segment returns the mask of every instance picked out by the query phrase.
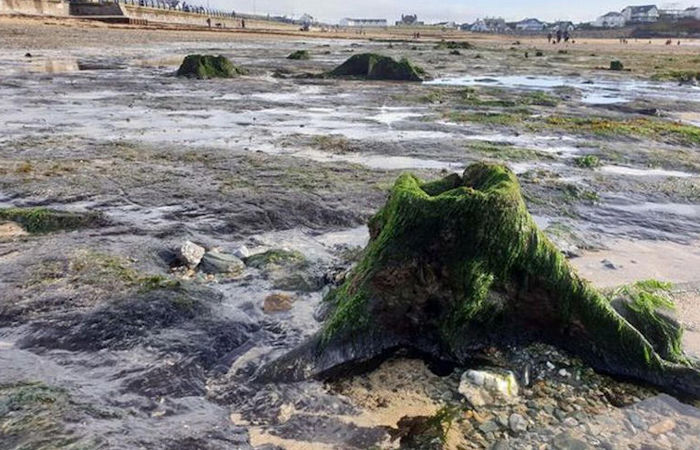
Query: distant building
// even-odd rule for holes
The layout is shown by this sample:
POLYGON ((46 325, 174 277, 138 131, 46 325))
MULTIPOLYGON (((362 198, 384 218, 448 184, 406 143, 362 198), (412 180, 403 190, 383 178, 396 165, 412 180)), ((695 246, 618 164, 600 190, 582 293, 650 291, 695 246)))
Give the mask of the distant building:
POLYGON ((700 8, 698 7, 692 7, 685 9, 682 13, 682 17, 700 20, 700 8))
POLYGON ((531 32, 544 30, 546 24, 535 18, 528 18, 514 24, 517 31, 526 31, 531 32))
POLYGON ((340 26, 349 27, 387 27, 388 23, 386 19, 360 19, 348 18, 344 18, 340 20, 340 26))
POLYGON ((300 17, 299 21, 301 24, 306 25, 310 25, 314 23, 316 21, 315 20, 312 15, 307 14, 304 14, 300 17))
POLYGON ((568 21, 561 21, 563 22, 558 22, 553 24, 551 28, 552 31, 572 32, 575 30, 575 26, 572 22, 568 21))
POLYGON ((602 16, 601 16, 593 22, 591 24, 592 26, 602 28, 620 28, 625 26, 626 22, 625 16, 618 12, 610 12, 602 16))
POLYGON ((660 16, 658 8, 654 5, 646 5, 642 6, 629 6, 622 10, 622 13, 627 23, 650 23, 657 22, 660 16))
POLYGON ((412 15, 403 15, 402 13, 401 19, 400 21, 396 21, 396 25, 399 26, 419 26, 424 25, 424 22, 418 21, 417 17, 418 16, 414 14, 412 15))
POLYGON ((465 31, 479 32, 490 33, 504 33, 512 30, 506 23, 504 19, 500 18, 485 18, 483 19, 477 19, 472 25, 466 24, 461 27, 465 31))
POLYGON ((444 28, 458 28, 458 25, 453 21, 446 21, 444 22, 439 22, 434 24, 434 26, 438 26, 444 28))

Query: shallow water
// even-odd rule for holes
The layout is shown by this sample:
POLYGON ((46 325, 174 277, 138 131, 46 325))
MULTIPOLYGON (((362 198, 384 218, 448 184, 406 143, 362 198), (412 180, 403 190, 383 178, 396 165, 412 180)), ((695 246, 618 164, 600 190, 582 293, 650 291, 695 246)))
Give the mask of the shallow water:
POLYGON ((425 83, 429 85, 444 86, 490 86, 519 89, 552 91, 558 88, 574 87, 582 92, 582 102, 592 104, 607 104, 622 103, 642 98, 658 98, 700 102, 700 87, 670 83, 659 83, 637 80, 624 79, 594 78, 589 79, 575 76, 570 77, 539 75, 496 75, 482 77, 468 76, 439 78, 425 83))

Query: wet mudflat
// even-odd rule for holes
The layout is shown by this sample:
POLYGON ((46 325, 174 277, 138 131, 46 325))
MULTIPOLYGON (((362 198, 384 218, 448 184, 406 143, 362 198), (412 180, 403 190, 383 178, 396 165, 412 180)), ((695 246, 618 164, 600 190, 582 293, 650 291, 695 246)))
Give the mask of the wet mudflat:
POLYGON ((437 417, 454 424, 436 445, 488 448, 494 444, 521 447, 547 442, 554 448, 583 444, 611 448, 630 442, 673 448, 697 447, 698 412, 648 388, 612 380, 545 346, 494 353, 491 365, 511 368, 532 367, 532 381, 514 402, 476 408, 469 414, 452 417, 450 410, 465 401, 459 391, 461 373, 405 357, 390 360, 374 372, 331 383, 257 384, 252 380, 260 367, 319 329, 317 309, 326 290, 353 264, 367 239, 366 220, 384 203, 388 187, 403 170, 433 179, 483 159, 506 162, 519 175, 530 210, 541 227, 593 283, 606 288, 653 277, 676 283, 679 319, 687 328, 688 349, 698 349, 700 275, 697 270, 700 223, 700 131, 692 120, 700 102, 697 86, 651 78, 659 73, 698 65, 697 55, 674 48, 671 62, 662 47, 621 49, 608 45, 545 49, 543 57, 534 57, 534 44, 480 40, 457 56, 428 42, 408 43, 198 35, 148 34, 148 43, 139 42, 129 30, 107 30, 114 42, 99 43, 99 30, 0 23, 10 37, 0 59, 0 208, 43 208, 100 218, 62 223, 54 229, 29 228, 38 221, 3 218, 0 228, 0 437, 8 446, 76 445, 111 448, 388 448, 409 445, 421 418, 437 417), (366 51, 409 57, 435 78, 426 84, 326 80, 294 77, 331 69, 354 53, 366 51), (226 255, 274 251, 236 271, 188 270, 176 262, 175 250, 188 240, 226 255), (223 54, 251 72, 233 80, 187 80, 172 76, 183 56, 193 52, 223 54), (621 56, 634 72, 614 73, 600 69, 621 56), (309 50, 312 60, 296 62, 285 57, 298 48, 309 50), (67 39, 64 49, 36 36, 49 32, 67 39))

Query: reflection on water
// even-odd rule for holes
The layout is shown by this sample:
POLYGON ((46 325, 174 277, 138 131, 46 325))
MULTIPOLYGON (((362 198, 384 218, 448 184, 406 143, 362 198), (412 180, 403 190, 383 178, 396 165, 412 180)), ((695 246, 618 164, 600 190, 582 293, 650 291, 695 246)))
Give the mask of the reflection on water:
POLYGON ((639 98, 647 97, 656 98, 675 98, 681 100, 700 101, 700 87, 688 85, 676 85, 669 83, 656 83, 638 80, 598 79, 587 79, 580 77, 546 76, 505 75, 501 76, 478 77, 470 76, 440 78, 424 83, 429 85, 448 86, 490 86, 521 89, 553 90, 557 88, 573 87, 581 91, 582 95, 581 102, 591 104, 606 104, 623 103, 639 98))

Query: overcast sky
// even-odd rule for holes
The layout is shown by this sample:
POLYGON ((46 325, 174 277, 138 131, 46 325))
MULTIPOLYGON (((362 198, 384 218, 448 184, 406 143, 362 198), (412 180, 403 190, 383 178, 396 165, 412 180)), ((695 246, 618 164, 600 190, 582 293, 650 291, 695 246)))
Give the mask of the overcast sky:
MULTIPOLYGON (((275 15, 299 16, 305 12, 321 20, 334 23, 344 17, 369 18, 386 18, 392 23, 400 18, 401 14, 418 14, 420 20, 429 21, 442 21, 471 22, 478 17, 493 16, 500 16, 510 20, 519 20, 526 17, 536 17, 546 20, 562 19, 576 21, 589 21, 611 10, 620 10, 631 3, 629 1, 589 0, 574 2, 563 0, 558 1, 542 0, 376 0, 208 0, 211 7, 250 13, 269 13, 275 15)), ((700 5, 700 0, 692 1, 666 2, 656 4, 660 6, 674 5, 684 8, 696 4, 700 5)), ((187 3, 205 4, 207 0, 192 0, 187 3)), ((630 4, 648 4, 643 2, 633 2, 630 4)))

